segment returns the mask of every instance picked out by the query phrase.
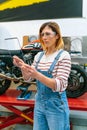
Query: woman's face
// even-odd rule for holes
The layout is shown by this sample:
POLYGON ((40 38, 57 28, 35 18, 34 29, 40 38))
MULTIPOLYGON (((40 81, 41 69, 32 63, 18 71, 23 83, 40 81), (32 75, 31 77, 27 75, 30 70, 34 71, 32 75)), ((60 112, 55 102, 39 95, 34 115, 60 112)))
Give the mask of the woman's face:
POLYGON ((42 39, 44 43, 47 48, 53 48, 54 47, 55 48, 56 41, 58 38, 58 34, 57 34, 54 32, 52 30, 49 26, 46 26, 42 31, 41 35, 41 39, 42 39))

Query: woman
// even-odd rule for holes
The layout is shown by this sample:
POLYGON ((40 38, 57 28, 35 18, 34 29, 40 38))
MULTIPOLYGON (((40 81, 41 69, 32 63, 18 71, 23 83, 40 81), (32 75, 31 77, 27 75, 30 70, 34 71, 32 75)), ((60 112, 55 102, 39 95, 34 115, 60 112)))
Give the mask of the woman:
POLYGON ((37 93, 35 97, 34 119, 34 125, 33 130, 68 130, 70 129, 69 122, 69 111, 67 99, 65 90, 66 90, 68 82, 68 78, 70 73, 71 65, 71 60, 70 56, 68 52, 63 50, 64 46, 63 40, 61 34, 60 29, 57 23, 53 22, 46 22, 40 27, 39 34, 39 38, 42 45, 44 51, 43 52, 39 52, 35 57, 32 66, 30 66, 26 64, 21 60, 18 57, 14 56, 13 61, 13 63, 17 66, 21 68, 22 73, 25 80, 29 80, 36 79, 37 85, 37 93))

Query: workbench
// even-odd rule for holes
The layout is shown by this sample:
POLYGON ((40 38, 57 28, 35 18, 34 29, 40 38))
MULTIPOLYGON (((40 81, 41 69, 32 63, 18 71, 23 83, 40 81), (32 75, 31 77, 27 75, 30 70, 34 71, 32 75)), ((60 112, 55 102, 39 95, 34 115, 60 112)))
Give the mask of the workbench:
MULTIPOLYGON (((23 124, 29 123, 27 124, 33 125, 33 112, 35 100, 33 99, 23 100, 19 100, 17 99, 18 95, 20 95, 21 92, 15 89, 8 89, 4 94, 0 96, 0 105, 4 107, 12 112, 12 113, 13 114, 6 117, 2 117, 1 115, 0 120, 0 130, 7 127, 8 126, 15 124, 20 124, 23 123, 21 124, 25 123, 23 124), (21 110, 20 108, 21 106, 25 108, 26 109, 21 110)), ((85 94, 77 98, 68 98, 68 101, 70 110, 76 110, 87 111, 87 93, 85 93, 85 94)))

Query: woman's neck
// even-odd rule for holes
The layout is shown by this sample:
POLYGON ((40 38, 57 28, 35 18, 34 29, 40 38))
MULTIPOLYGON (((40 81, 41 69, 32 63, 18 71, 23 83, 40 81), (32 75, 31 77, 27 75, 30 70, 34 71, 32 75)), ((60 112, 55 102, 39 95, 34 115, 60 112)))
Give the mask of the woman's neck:
POLYGON ((49 55, 54 53, 55 51, 56 53, 56 48, 54 49, 49 49, 46 51, 46 55, 49 55))

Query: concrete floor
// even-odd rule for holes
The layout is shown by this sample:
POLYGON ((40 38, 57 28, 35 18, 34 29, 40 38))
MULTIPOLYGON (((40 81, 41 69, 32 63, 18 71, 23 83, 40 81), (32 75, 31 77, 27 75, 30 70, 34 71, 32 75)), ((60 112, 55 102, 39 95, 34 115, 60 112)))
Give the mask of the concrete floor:
POLYGON ((5 130, 33 130, 33 127, 29 125, 23 125, 19 124, 17 125, 9 126, 9 127, 2 129, 5 130))

